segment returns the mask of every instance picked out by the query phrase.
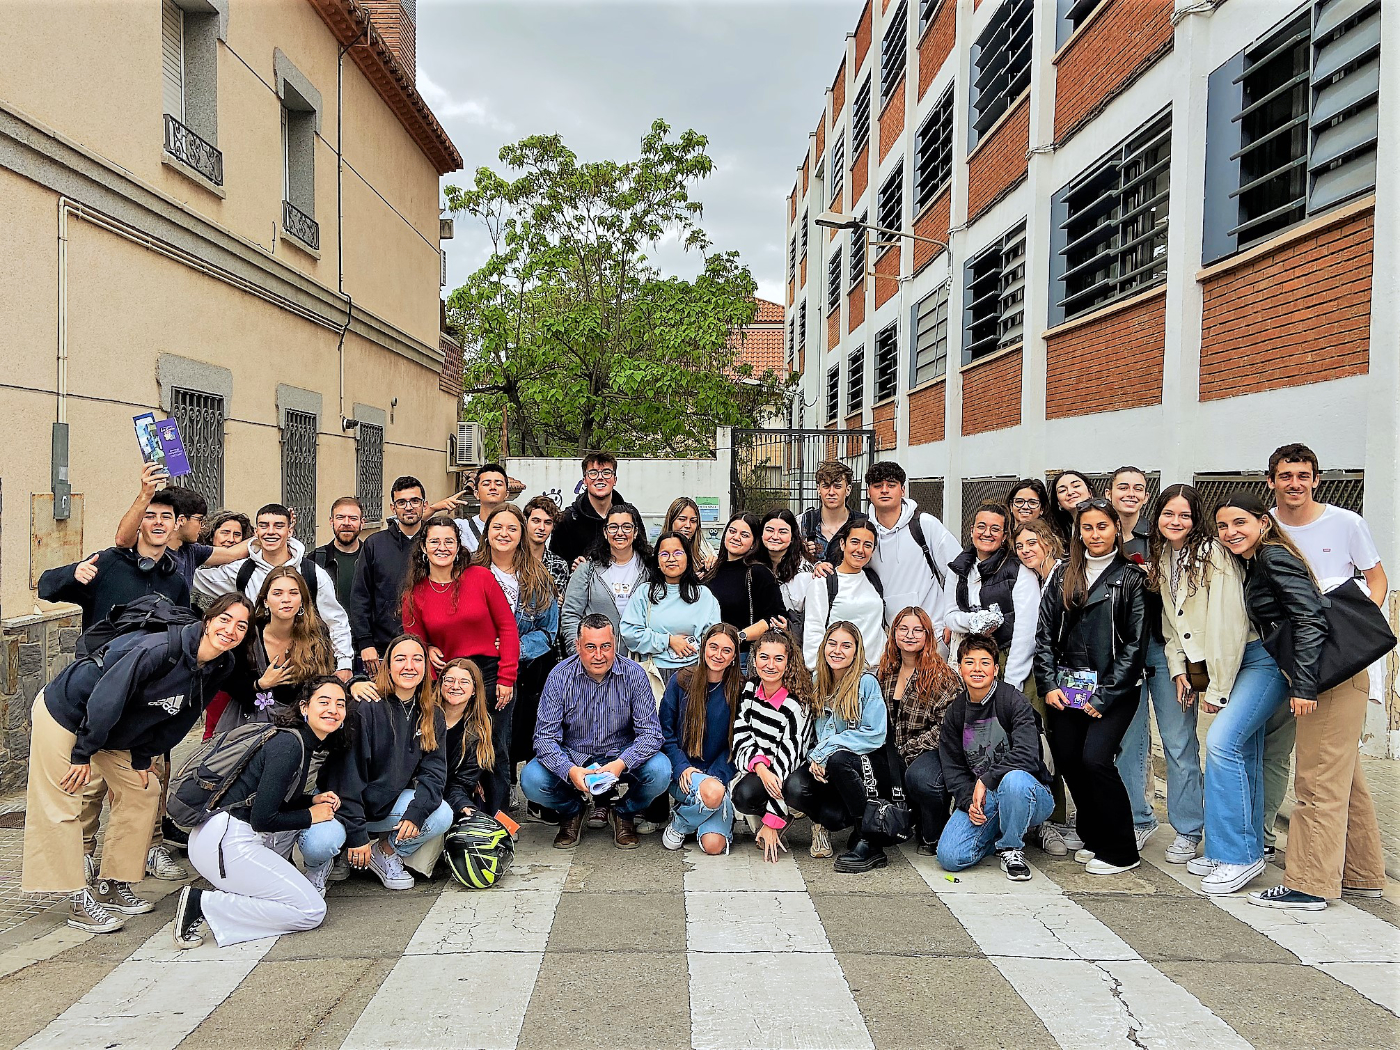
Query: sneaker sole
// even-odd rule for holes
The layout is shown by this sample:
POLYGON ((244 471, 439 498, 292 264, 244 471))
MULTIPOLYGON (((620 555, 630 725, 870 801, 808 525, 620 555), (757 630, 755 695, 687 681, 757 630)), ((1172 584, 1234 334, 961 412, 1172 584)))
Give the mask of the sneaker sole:
POLYGON ((830 849, 825 850, 809 850, 809 855, 815 859, 830 859, 833 855, 834 851, 830 849))
POLYGON ((1246 886, 1263 872, 1262 867, 1259 871, 1255 871, 1239 876, 1227 883, 1219 882, 1207 882, 1204 878, 1200 888, 1202 893, 1213 896, 1220 895, 1229 895, 1237 892, 1246 886))
POLYGON ((411 876, 403 880, 396 880, 381 876, 377 876, 384 887, 392 891, 400 891, 412 889, 414 885, 414 881, 411 876))
POLYGON ((1165 855, 1165 859, 1168 863, 1176 865, 1188 865, 1191 860, 1196 859, 1196 855, 1174 854, 1169 852, 1165 855))
POLYGON ((1258 906, 1282 910, 1315 911, 1324 911, 1328 902, 1324 901, 1301 903, 1294 903, 1260 899, 1251 895, 1247 899, 1250 903, 1258 906))
POLYGON ((1031 873, 1015 874, 1004 871, 1004 873, 1008 881, 1014 881, 1019 882, 1030 881, 1032 877, 1031 873))
POLYGON ((1341 893, 1343 897, 1348 897, 1366 899, 1379 899, 1383 897, 1384 891, 1380 889, 1358 888, 1353 888, 1343 887, 1341 893))
POLYGON ((1069 856, 1068 848, 1064 846, 1056 848, 1050 848, 1042 847, 1042 852, 1049 856, 1059 858, 1069 856))
POLYGON ((1085 870, 1087 874, 1105 877, 1124 873, 1140 866, 1141 862, 1139 861, 1126 866, 1110 866, 1110 870, 1090 870, 1086 863, 1085 870))
POLYGON ((839 859, 832 865, 835 871, 841 873, 863 873, 880 868, 886 867, 889 863, 888 856, 881 856, 869 862, 859 865, 847 864, 843 865, 839 859))
POLYGON ((190 873, 186 870, 182 868, 178 869, 179 874, 173 874, 169 873, 163 874, 148 867, 145 872, 149 877, 164 881, 183 881, 190 877, 190 873))
POLYGON ((155 904, 150 901, 141 906, 123 906, 113 903, 97 902, 107 911, 127 916, 147 914, 155 910, 155 904))
POLYGON ((102 934, 120 931, 124 926, 124 921, 119 921, 114 924, 88 924, 69 918, 65 924, 70 927, 91 934, 102 934))

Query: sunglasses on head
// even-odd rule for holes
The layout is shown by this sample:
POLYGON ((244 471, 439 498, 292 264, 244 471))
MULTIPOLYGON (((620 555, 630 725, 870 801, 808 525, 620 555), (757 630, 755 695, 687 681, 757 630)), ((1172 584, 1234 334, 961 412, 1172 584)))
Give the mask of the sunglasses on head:
POLYGON ((1094 509, 1108 511, 1112 511, 1112 505, 1109 500, 1101 497, 1095 497, 1076 504, 1075 509, 1076 513, 1080 513, 1090 509, 1094 509))

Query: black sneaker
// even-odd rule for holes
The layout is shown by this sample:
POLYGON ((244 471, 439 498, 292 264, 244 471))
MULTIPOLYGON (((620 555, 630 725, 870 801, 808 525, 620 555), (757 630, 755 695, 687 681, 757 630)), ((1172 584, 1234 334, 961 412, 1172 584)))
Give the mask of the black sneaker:
POLYGON ((1275 846, 1269 845, 1265 845, 1263 848, 1262 856, 1266 863, 1275 863, 1277 856, 1277 850, 1275 846))
POLYGON ((204 942, 200 929, 205 923, 201 903, 203 890, 187 886, 181 890, 177 903, 172 928, 172 938, 177 949, 191 949, 199 946, 204 942))
POLYGON ((1327 905, 1327 899, 1292 889, 1282 884, 1266 890, 1253 892, 1248 895, 1250 903, 1265 907, 1289 910, 1312 911, 1323 911, 1327 905))
POLYGON ((1032 877, 1032 871, 1024 857, 1023 851, 1019 849, 1007 849, 1000 852, 1000 861, 1001 867, 1009 881, 1029 881, 1032 877))
POLYGON ((834 871, 841 873, 862 873, 887 866, 889 858, 881 847, 864 838, 859 838, 849 850, 836 858, 833 864, 834 871))

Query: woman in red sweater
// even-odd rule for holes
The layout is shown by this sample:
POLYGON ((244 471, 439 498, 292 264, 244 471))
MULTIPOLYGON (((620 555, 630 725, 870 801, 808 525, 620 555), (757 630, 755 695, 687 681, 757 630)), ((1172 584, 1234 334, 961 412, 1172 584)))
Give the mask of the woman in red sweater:
MULTIPOLYGON (((494 729, 498 720, 509 727, 519 658, 519 636, 512 606, 489 568, 469 565, 470 552, 462 547, 455 521, 448 516, 434 516, 421 528, 410 551, 408 573, 403 594, 403 625, 405 632, 419 637, 428 647, 428 656, 434 674, 439 673, 448 661, 461 657, 471 658, 481 670, 487 696, 496 698, 490 709, 494 729)), ((485 811, 492 814, 508 805, 502 782, 483 783, 487 794, 485 811)))

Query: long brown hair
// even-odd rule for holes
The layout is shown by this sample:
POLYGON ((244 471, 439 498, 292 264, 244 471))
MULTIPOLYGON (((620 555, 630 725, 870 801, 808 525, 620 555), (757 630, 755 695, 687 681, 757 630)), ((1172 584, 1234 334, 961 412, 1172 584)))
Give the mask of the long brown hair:
POLYGON ((260 628, 270 623, 271 616, 267 601, 271 586, 279 579, 288 579, 294 582, 299 591, 301 606, 293 620, 288 658, 289 665, 297 682, 303 682, 311 678, 332 674, 336 667, 327 631, 312 601, 304 578, 298 570, 290 565, 281 565, 268 572, 259 591, 254 616, 260 628))
POLYGON ((522 609, 529 613, 536 613, 555 601, 556 593, 553 580, 541 559, 532 553, 526 529, 527 520, 522 510, 507 502, 491 513, 485 521, 481 543, 471 560, 472 564, 490 569, 492 564, 489 536, 492 523, 501 514, 513 515, 520 526, 520 539, 511 561, 511 571, 516 577, 519 587, 519 600, 522 609))
POLYGON ((1308 571, 1316 585, 1317 580, 1306 557, 1287 533, 1274 518, 1261 498, 1247 490, 1240 489, 1232 492, 1215 508, 1212 518, 1223 508, 1233 508, 1242 510, 1261 522, 1261 534, 1259 546, 1270 545, 1282 547, 1299 560, 1308 571))
POLYGON ((376 689, 385 702, 397 695, 390 674, 390 664, 394 650, 401 645, 410 643, 416 645, 423 651, 425 667, 423 677, 415 689, 414 698, 419 710, 419 731, 422 749, 427 752, 436 749, 435 716, 438 709, 436 689, 430 682, 430 678, 426 644, 417 636, 409 634, 400 634, 386 647, 375 681, 376 689))
POLYGON ((679 685, 686 697, 681 738, 682 750, 691 755, 703 754, 707 709, 707 697, 710 686, 704 655, 707 642, 717 634, 724 634, 734 644, 734 655, 722 674, 721 683, 729 709, 729 737, 728 744, 732 744, 733 721, 743 684, 743 677, 739 668, 739 634, 733 626, 721 622, 713 625, 705 631, 699 642, 699 662, 678 672, 679 685))
MULTIPOLYGON (((1016 523, 1011 530, 1010 542, 1013 554, 1015 554, 1015 541, 1023 531, 1030 531, 1036 536, 1043 551, 1042 564, 1048 559, 1056 563, 1064 558, 1064 545, 1059 533, 1048 519, 1037 518, 1016 523)), ((1048 566, 1045 574, 1037 573, 1042 581, 1048 576, 1048 566)))
POLYGON ((849 621, 835 621, 826 629, 819 648, 815 678, 815 698, 817 711, 829 711, 848 723, 858 722, 860 717, 860 680, 865 671, 866 662, 863 638, 859 629, 849 621), (855 642, 855 650, 851 664, 838 677, 826 660, 825 644, 837 629, 849 634, 855 642))
POLYGON ((925 632, 925 641, 915 665, 915 677, 929 684, 929 695, 940 695, 958 680, 955 672, 939 654, 933 624, 925 610, 915 604, 904 608, 893 618, 877 668, 877 677, 882 683, 895 681, 902 666, 902 651, 896 643, 896 630, 901 620, 910 615, 916 617, 925 632))
POLYGON ((463 716, 467 723, 467 730, 463 735, 463 748, 462 757, 465 757, 467 747, 474 742, 478 764, 484 769, 494 769, 495 759, 490 712, 482 673, 476 662, 470 658, 460 657, 448 661, 438 675, 433 687, 436 704, 445 711, 447 704, 442 694, 441 683, 447 672, 454 669, 467 670, 472 682, 472 694, 467 703, 467 709, 463 716))
MULTIPOLYGON (((802 653, 793 635, 783 629, 769 628, 751 645, 751 654, 756 654, 759 649, 768 644, 778 644, 784 646, 787 656, 787 666, 781 686, 805 708, 811 711, 814 707, 813 683, 811 674, 807 671, 802 653)), ((751 677, 758 682, 756 671, 751 677)))
POLYGON ((1082 607, 1087 600, 1089 588, 1087 577, 1087 550, 1081 538, 1080 523, 1086 513, 1099 513, 1105 515, 1115 528, 1115 553, 1123 557, 1121 522, 1108 501, 1101 498, 1095 498, 1080 505, 1074 516, 1067 565, 1062 580, 1063 601, 1066 609, 1082 607))
POLYGON ((406 621, 415 623, 421 615, 414 597, 414 591, 418 585, 429 578, 429 564, 426 552, 426 539, 432 528, 450 528, 458 544, 458 551, 452 566, 451 608, 455 611, 460 591, 460 580, 463 572, 470 563, 471 554, 461 542, 460 533, 454 519, 445 514, 435 514, 426 521, 413 539, 408 556, 408 566, 401 594, 401 605, 406 607, 406 621))

